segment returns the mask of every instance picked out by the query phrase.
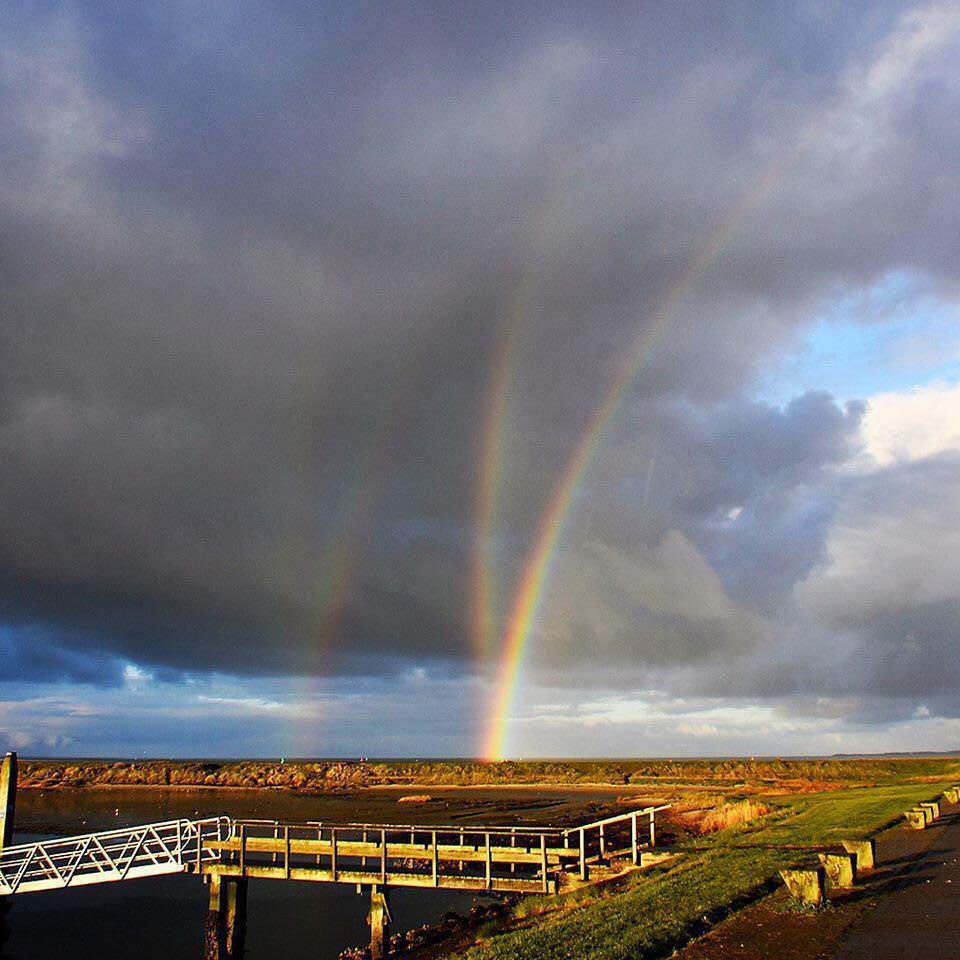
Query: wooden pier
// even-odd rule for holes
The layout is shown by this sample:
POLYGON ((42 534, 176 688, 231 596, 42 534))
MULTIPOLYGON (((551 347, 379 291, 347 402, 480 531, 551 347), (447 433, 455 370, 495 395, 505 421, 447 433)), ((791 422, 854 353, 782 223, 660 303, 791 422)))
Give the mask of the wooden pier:
POLYGON ((240 955, 236 943, 242 944, 242 934, 231 933, 246 926, 242 913, 248 878, 348 884, 370 892, 371 956, 384 957, 389 944, 389 889, 395 887, 433 888, 525 894, 551 894, 568 887, 589 883, 594 870, 606 873, 614 864, 626 869, 640 866, 656 841, 655 814, 665 806, 635 810, 575 827, 387 824, 369 823, 293 823, 263 820, 232 820, 229 837, 204 842, 206 848, 217 854, 189 867, 207 878, 210 885, 210 907, 207 923, 207 960, 232 960, 240 955))
POLYGON ((377 960, 389 953, 390 888, 402 887, 524 894, 550 894, 642 866, 655 858, 656 814, 667 806, 647 807, 572 827, 298 822, 271 820, 237 820, 224 816, 199 820, 176 820, 18 845, 10 844, 16 797, 16 755, 7 754, 0 775, 0 918, 14 895, 176 873, 202 875, 209 886, 209 905, 203 938, 203 960, 238 960, 242 957, 246 923, 247 886, 249 878, 347 884, 370 895, 371 956, 377 960))

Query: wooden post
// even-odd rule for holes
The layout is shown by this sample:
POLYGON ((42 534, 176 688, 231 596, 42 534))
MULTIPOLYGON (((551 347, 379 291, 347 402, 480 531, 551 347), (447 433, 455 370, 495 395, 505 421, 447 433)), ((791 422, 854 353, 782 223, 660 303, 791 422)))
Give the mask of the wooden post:
POLYGON ((240 828, 239 839, 240 843, 239 856, 240 875, 243 876, 245 871, 245 853, 246 825, 241 823, 240 828))
MULTIPOLYGON (((0 767, 0 852, 12 842, 15 818, 17 782, 17 754, 9 751, 5 756, 0 767)), ((12 903, 12 898, 0 895, 0 954, 3 954, 3 942, 8 935, 6 916, 12 903)))
POLYGON ((432 831, 432 872, 433 884, 436 888, 439 884, 438 876, 439 870, 439 863, 438 846, 437 831, 432 831))
POLYGON ((222 877, 217 873, 209 874, 209 908, 205 924, 203 960, 239 960, 243 956, 246 927, 247 882, 244 878, 222 877))
POLYGON ((338 868, 337 859, 337 843, 336 828, 331 827, 331 871, 333 882, 337 881, 338 868))
POLYGON ((631 817, 631 841, 632 861, 633 865, 637 865, 639 861, 638 840, 638 817, 635 811, 631 817))
POLYGON ((588 870, 586 860, 586 837, 584 828, 580 828, 579 832, 580 846, 580 879, 585 882, 588 878, 588 870))
POLYGON ((239 960, 243 957, 245 941, 246 925, 247 891, 248 881, 244 878, 229 878, 221 895, 221 900, 226 899, 224 917, 224 924, 226 955, 227 960, 239 960))
POLYGON ((0 769, 0 851, 12 843, 15 815, 18 770, 17 756, 16 752, 8 752, 3 759, 0 769))
POLYGON ((392 918, 390 912, 387 892, 387 888, 374 885, 371 888, 371 904, 367 919, 370 926, 370 952, 372 960, 381 960, 390 953, 390 943, 389 926, 392 918))
POLYGON ((290 830, 289 825, 285 825, 284 830, 284 855, 285 875, 286 879, 289 879, 291 874, 290 855, 290 830))
POLYGON ((649 813, 649 822, 650 846, 654 847, 656 842, 655 823, 655 812, 652 808, 649 813))
POLYGON ((543 893, 548 893, 547 859, 546 838, 546 834, 541 834, 540 838, 541 842, 541 862, 542 884, 542 889, 543 893))
POLYGON ((205 877, 209 886, 209 904, 204 926, 204 945, 203 960, 225 960, 225 951, 224 932, 221 911, 221 876, 217 873, 213 873, 205 877))
POLYGON ((490 833, 485 833, 485 873, 486 887, 488 890, 492 888, 492 855, 490 837, 490 833))
MULTIPOLYGON (((516 848, 516 828, 511 828, 511 848, 516 848)), ((516 864, 513 860, 510 865, 510 871, 513 875, 516 871, 516 864)))
POLYGON ((386 833, 385 829, 381 829, 381 882, 385 884, 387 876, 387 846, 386 833))
POLYGON ((605 826, 601 823, 599 827, 599 858, 602 862, 605 856, 606 847, 605 840, 605 826))

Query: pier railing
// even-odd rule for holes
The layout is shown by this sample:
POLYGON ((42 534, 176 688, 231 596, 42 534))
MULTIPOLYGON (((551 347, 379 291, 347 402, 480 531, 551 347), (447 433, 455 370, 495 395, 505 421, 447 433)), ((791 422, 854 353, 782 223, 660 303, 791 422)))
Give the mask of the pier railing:
POLYGON ((565 860, 575 861, 579 852, 571 847, 560 827, 494 827, 459 825, 429 825, 309 822, 296 824, 277 821, 235 820, 231 836, 214 844, 220 856, 213 867, 218 874, 347 883, 547 893, 556 888, 556 875, 565 860))
POLYGON ((655 814, 669 805, 631 811, 575 827, 436 825, 324 822, 289 823, 277 820, 233 820, 229 836, 213 842, 217 854, 203 870, 225 876, 307 880, 322 882, 528 892, 550 892, 558 887, 560 872, 578 868, 580 880, 588 880, 590 866, 618 859, 640 864, 642 850, 656 844, 655 814))
POLYGON ((629 859, 635 866, 641 863, 641 851, 656 844, 655 814, 669 805, 630 811, 574 827, 439 825, 365 823, 285 822, 277 820, 233 820, 225 816, 200 820, 177 820, 6 847, 0 853, 0 895, 116 881, 186 871, 230 877, 257 877, 368 885, 430 887, 531 893, 556 891, 562 874, 587 880, 591 866, 629 859))
POLYGON ((626 812, 564 830, 563 834, 568 844, 571 835, 576 836, 581 878, 586 880, 589 863, 602 862, 612 858, 629 856, 634 866, 640 863, 642 848, 656 846, 656 813, 670 808, 670 803, 626 812))
POLYGON ((230 836, 230 819, 225 816, 201 820, 174 820, 77 836, 9 846, 0 851, 0 894, 47 890, 181 872, 190 866, 200 870, 203 865, 219 856, 215 843, 230 836))

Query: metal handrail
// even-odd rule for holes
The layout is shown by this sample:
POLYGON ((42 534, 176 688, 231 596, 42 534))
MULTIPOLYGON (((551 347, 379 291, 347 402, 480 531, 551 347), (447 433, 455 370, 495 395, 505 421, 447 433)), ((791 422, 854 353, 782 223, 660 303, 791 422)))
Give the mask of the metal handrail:
POLYGON ((383 830, 408 833, 412 831, 420 833, 426 832, 505 835, 562 835, 567 831, 561 827, 552 826, 516 825, 510 826, 502 825, 494 826, 463 824, 449 825, 380 823, 374 822, 316 821, 307 821, 300 823, 278 820, 254 819, 236 819, 233 824, 263 827, 288 827, 292 830, 299 829, 313 830, 334 828, 338 830, 383 830))
POLYGON ((635 816, 646 816, 667 809, 671 808, 672 804, 663 804, 665 805, 653 806, 629 811, 606 818, 581 825, 574 826, 563 830, 563 834, 572 834, 580 832, 582 830, 589 830, 617 822, 626 821, 631 819, 635 816))
POLYGON ((220 858, 220 850, 206 845, 213 840, 222 840, 231 834, 231 821, 227 816, 198 820, 174 820, 10 846, 0 851, 0 894, 10 894, 108 882, 184 871, 192 866, 220 858))

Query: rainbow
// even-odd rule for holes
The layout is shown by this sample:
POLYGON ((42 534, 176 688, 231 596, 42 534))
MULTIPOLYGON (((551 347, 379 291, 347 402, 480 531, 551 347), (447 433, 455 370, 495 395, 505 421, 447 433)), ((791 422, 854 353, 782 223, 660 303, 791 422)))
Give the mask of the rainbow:
POLYGON ((485 662, 491 651, 495 629, 496 592, 493 573, 493 558, 499 487, 502 466, 507 404, 512 372, 515 366, 518 325, 509 324, 506 336, 502 337, 492 367, 491 383, 484 404, 479 455, 480 469, 476 501, 475 530, 471 569, 471 618, 474 652, 478 661, 485 662))
POLYGON ((545 179, 543 195, 535 204, 519 236, 515 259, 521 266, 512 286, 498 336, 487 390, 483 402, 478 458, 479 470, 474 516, 474 533, 471 566, 470 615, 474 655, 479 663, 485 663, 493 651, 498 619, 498 592, 494 574, 494 565, 500 488, 504 465, 510 393, 520 351, 522 331, 534 299, 537 275, 534 251, 538 248, 545 221, 556 198, 562 196, 561 185, 570 178, 572 167, 564 156, 556 156, 545 179))
POLYGON ((738 203, 732 212, 714 231, 668 293, 662 303, 625 353, 601 399, 583 430, 550 496, 525 564, 506 626, 502 655, 495 680, 494 695, 482 755, 490 761, 504 758, 508 722, 528 641, 539 609, 555 555, 579 488, 610 424, 626 397, 645 360, 650 347, 669 322, 679 304, 718 257, 739 225, 766 195, 778 179, 786 158, 771 166, 738 203))
POLYGON ((404 366, 379 409, 373 412, 368 426, 365 447, 352 472, 351 482, 339 499, 338 509, 322 544, 322 560, 313 579, 313 613, 310 629, 316 661, 315 670, 318 675, 324 672, 323 660, 332 642, 336 641, 349 598, 354 588, 363 553, 364 544, 372 526, 385 488, 390 458, 394 448, 395 433, 409 405, 409 395, 422 359, 417 354, 404 366))

